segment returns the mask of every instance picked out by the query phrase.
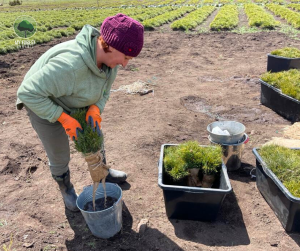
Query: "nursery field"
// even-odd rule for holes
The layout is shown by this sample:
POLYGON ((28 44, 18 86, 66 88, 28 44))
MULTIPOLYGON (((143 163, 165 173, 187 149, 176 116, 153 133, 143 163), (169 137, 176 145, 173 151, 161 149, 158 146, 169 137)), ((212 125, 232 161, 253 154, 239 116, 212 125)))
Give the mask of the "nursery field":
MULTIPOLYGON (((297 1, 229 0, 212 1, 208 0, 122 1, 24 1, 21 6, 10 7, 7 0, 0 8, 0 55, 0 125, 0 251, 22 250, 43 251, 143 250, 262 251, 276 250, 293 251, 300 250, 300 234, 286 232, 270 207, 257 189, 255 179, 255 158, 251 149, 260 146, 275 137, 282 137, 284 130, 292 124, 260 103, 260 89, 259 78, 267 69, 267 52, 287 46, 300 47, 299 35, 300 21, 300 5, 297 1), (83 25, 87 23, 99 28, 105 17, 122 12, 141 21, 146 28, 144 47, 139 57, 129 62, 128 67, 120 69, 102 117, 107 161, 111 167, 128 173, 128 181, 121 185, 123 192, 123 227, 120 233, 108 240, 96 239, 90 232, 81 213, 73 213, 65 209, 60 192, 48 169, 47 157, 29 121, 25 111, 17 111, 15 107, 17 89, 31 66, 45 51, 57 44, 74 38, 83 25), (158 185, 158 162, 161 144, 179 144, 193 139, 204 145, 209 145, 207 125, 217 120, 235 120, 244 124, 250 140, 245 146, 242 166, 238 171, 228 172, 233 192, 225 197, 216 221, 212 222, 188 221, 167 218, 162 190, 158 185), (21 43, 28 40, 19 38, 13 30, 14 22, 21 15, 27 15, 35 19, 37 32, 29 40, 35 43, 21 43), (144 95, 126 93, 136 82, 143 83, 149 91, 144 95), (145 232, 139 233, 138 225, 143 219, 148 222, 145 232)), ((84 187, 93 184, 85 160, 75 149, 71 141, 72 153, 70 167, 72 181, 78 194, 82 192, 84 187)))
MULTIPOLYGON (((25 111, 17 111, 15 107, 17 89, 27 71, 39 56, 52 46, 75 37, 62 38, 16 52, 0 56, 0 134, 0 250, 12 240, 11 250, 61 250, 77 251, 88 250, 210 250, 257 251, 276 250, 293 251, 300 250, 300 235, 296 233, 286 233, 279 221, 256 187, 255 179, 249 174, 256 164, 252 149, 272 139, 283 135, 283 129, 292 124, 260 103, 260 85, 257 80, 266 70, 267 52, 286 46, 300 47, 300 42, 282 33, 274 32, 259 32, 251 34, 236 34, 228 32, 216 33, 189 34, 179 31, 145 31, 145 45, 139 57, 131 61, 125 70, 121 68, 114 84, 110 99, 103 114, 103 126, 108 164, 113 168, 125 171, 129 174, 128 182, 122 185, 123 193, 123 231, 110 240, 101 240, 92 236, 81 213, 73 213, 65 210, 59 190, 48 169, 46 156, 38 139, 30 124, 25 111), (244 124, 250 140, 245 146, 242 166, 240 170, 228 173, 234 192, 226 196, 215 222, 202 222, 167 219, 162 191, 158 186, 158 171, 157 166, 161 145, 167 143, 181 143, 191 140, 197 140, 204 145, 209 145, 207 125, 217 119, 235 120, 244 124), (124 93, 124 85, 128 85, 141 81, 147 84, 147 88, 155 90, 145 95, 124 93), (144 233, 139 234, 137 227, 142 219, 148 219, 148 226, 144 233)), ((76 152, 72 142, 71 177, 77 193, 81 193, 84 187, 92 183, 84 158, 76 152)))
POLYGON ((25 47, 33 46, 51 41, 56 38, 67 37, 72 35, 82 28, 86 23, 96 27, 100 26, 105 17, 121 12, 130 16, 140 21, 144 26, 146 30, 157 30, 161 32, 181 30, 179 31, 190 33, 199 33, 228 31, 239 34, 260 32, 261 31, 273 32, 274 31, 287 34, 292 37, 299 38, 300 18, 300 2, 295 0, 194 0, 136 1, 120 0, 116 1, 79 1, 75 2, 67 1, 23 1, 23 5, 9 6, 7 1, 3 1, 3 6, 0 6, 0 54, 5 54, 19 50, 25 47), (16 28, 20 17, 24 18, 24 16, 29 17, 34 21, 34 30, 30 30, 30 39, 22 37, 20 32, 16 28))

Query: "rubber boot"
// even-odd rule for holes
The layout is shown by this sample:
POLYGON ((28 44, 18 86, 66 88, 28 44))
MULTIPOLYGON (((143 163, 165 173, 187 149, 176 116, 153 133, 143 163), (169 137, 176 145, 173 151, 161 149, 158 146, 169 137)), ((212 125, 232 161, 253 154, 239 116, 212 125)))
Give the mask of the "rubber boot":
POLYGON ((77 197, 78 197, 76 193, 75 192, 73 185, 70 181, 70 171, 68 170, 67 172, 60 176, 58 176, 52 175, 52 176, 57 183, 58 183, 66 208, 70 210, 71 211, 75 212, 79 211, 79 210, 76 204, 77 197))
POLYGON ((121 183, 125 182, 125 181, 127 178, 127 174, 125 172, 116 170, 110 168, 109 170, 109 174, 107 175, 106 180, 107 182, 116 183, 121 183))

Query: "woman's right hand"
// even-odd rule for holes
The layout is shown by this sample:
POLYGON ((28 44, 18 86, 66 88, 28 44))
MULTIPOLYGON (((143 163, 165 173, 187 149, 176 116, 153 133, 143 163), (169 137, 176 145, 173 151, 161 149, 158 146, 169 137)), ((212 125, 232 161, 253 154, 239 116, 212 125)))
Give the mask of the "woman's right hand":
POLYGON ((78 132, 79 131, 81 131, 82 133, 83 130, 81 126, 78 121, 70 116, 64 112, 63 112, 59 118, 58 119, 59 122, 61 123, 65 130, 67 135, 73 140, 77 140, 78 132))

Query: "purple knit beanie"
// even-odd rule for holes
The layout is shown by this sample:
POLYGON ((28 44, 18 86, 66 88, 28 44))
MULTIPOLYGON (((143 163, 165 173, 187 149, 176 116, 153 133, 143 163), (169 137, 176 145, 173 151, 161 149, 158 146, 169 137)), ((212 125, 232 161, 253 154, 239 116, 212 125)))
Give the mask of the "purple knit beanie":
POLYGON ((139 54, 142 49, 143 45, 144 35, 144 28, 142 24, 135 20, 123 14, 120 13, 114 16, 108 17, 103 21, 100 32, 105 42, 109 45, 128 56, 135 57, 139 54))

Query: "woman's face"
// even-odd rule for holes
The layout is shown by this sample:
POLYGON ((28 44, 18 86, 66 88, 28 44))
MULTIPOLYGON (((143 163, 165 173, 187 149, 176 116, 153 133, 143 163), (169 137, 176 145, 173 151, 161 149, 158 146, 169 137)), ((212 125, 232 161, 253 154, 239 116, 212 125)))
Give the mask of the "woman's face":
POLYGON ((128 64, 129 60, 133 58, 128 56, 127 56, 123 53, 110 46, 109 49, 112 51, 108 53, 106 53, 108 57, 105 63, 108 67, 113 68, 117 66, 117 65, 121 65, 124 67, 128 64))

